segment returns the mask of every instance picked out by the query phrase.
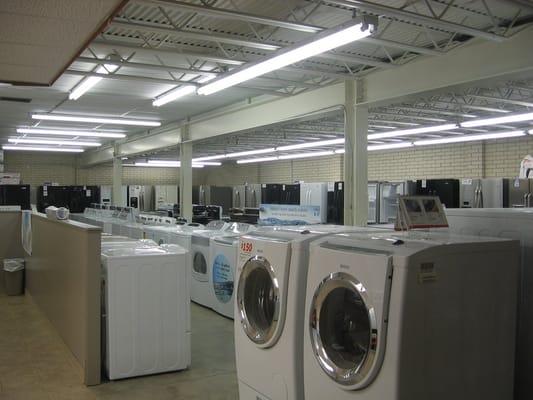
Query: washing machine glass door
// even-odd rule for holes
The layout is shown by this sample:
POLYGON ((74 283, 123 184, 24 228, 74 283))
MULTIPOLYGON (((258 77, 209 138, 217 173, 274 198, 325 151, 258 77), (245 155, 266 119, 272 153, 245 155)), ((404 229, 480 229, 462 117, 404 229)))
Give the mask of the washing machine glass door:
POLYGON ((268 260, 259 256, 255 256, 246 262, 239 277, 237 293, 237 302, 240 321, 243 328, 247 336, 255 343, 261 347, 270 347, 275 343, 279 335, 280 297, 280 289, 272 267, 268 260))
POLYGON ((314 354, 320 366, 327 375, 339 384, 350 389, 357 389, 368 385, 373 377, 379 334, 376 320, 375 311, 370 302, 363 284, 349 274, 339 272, 331 274, 321 282, 314 295, 309 318, 311 341, 314 354))
POLYGON ((202 251, 198 250, 194 251, 192 267, 193 269, 192 274, 195 279, 199 281, 204 282, 208 281, 207 270, 207 261, 206 257, 202 251))

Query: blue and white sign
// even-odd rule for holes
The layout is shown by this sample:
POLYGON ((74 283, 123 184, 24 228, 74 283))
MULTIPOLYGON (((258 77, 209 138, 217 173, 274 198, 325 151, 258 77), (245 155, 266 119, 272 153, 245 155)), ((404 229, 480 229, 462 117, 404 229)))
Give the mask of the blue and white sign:
POLYGON ((234 278, 232 269, 227 257, 223 254, 218 254, 215 258, 213 263, 212 270, 214 292, 218 300, 223 303, 226 303, 230 301, 232 297, 234 288, 234 278))
POLYGON ((266 204, 261 204, 260 208, 259 221, 259 225, 301 225, 318 224, 322 223, 321 218, 320 206, 316 206, 304 205, 306 206, 294 205, 266 204))

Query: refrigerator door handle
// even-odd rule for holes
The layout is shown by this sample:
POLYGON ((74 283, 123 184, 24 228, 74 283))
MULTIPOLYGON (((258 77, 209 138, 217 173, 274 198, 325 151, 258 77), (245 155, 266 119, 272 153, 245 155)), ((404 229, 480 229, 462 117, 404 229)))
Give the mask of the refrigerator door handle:
POLYGON ((525 193, 527 194, 524 194, 523 199, 524 199, 523 201, 523 205, 524 207, 528 207, 528 201, 529 193, 525 193))

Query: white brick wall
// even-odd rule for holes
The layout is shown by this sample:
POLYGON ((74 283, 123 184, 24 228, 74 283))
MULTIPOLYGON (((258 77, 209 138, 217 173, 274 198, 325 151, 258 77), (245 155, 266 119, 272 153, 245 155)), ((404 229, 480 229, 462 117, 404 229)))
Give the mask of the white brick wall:
MULTIPOLYGON (((369 153, 368 168, 370 180, 399 180, 420 178, 513 177, 518 174, 519 163, 526 154, 533 154, 533 137, 529 136, 521 139, 512 139, 482 143, 478 142, 425 147, 369 153)), ((209 167, 193 170, 193 184, 234 185, 245 183, 289 183, 297 180, 312 181, 334 181, 343 179, 343 156, 336 156, 303 160, 238 165, 233 162, 226 163, 221 167, 209 167)), ((49 154, 5 152, 5 172, 21 172, 24 183, 40 185, 47 180, 64 184, 76 184, 99 185, 112 183, 112 168, 110 164, 86 168, 76 168, 76 156, 66 154, 49 154)), ((151 185, 162 184, 176 184, 179 180, 179 168, 158 168, 124 167, 123 172, 123 183, 151 185)))

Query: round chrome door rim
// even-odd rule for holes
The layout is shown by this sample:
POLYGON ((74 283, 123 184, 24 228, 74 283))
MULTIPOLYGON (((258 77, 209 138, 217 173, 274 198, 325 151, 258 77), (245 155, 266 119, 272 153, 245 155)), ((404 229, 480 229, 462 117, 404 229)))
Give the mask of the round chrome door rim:
POLYGON ((309 315, 309 324, 311 344, 314 355, 322 370, 332 379, 339 384, 354 390, 362 388, 369 384, 372 376, 372 370, 376 360, 379 336, 375 310, 371 303, 364 286, 355 277, 343 272, 337 272, 329 275, 319 284, 314 294, 309 315), (320 314, 325 300, 332 291, 338 288, 342 288, 353 291, 359 295, 363 301, 366 309, 370 327, 369 348, 363 360, 354 368, 347 369, 340 367, 333 362, 327 353, 323 344, 320 334, 320 314))
POLYGON ((239 277, 237 292, 237 304, 240 322, 247 337, 260 347, 270 347, 275 343, 277 328, 278 328, 280 312, 280 295, 279 284, 272 267, 266 258, 259 256, 254 256, 245 263, 239 277), (269 328, 266 332, 262 332, 253 325, 247 312, 245 302, 245 296, 246 282, 251 273, 260 268, 268 272, 274 291, 274 296, 275 306, 273 318, 269 328))

